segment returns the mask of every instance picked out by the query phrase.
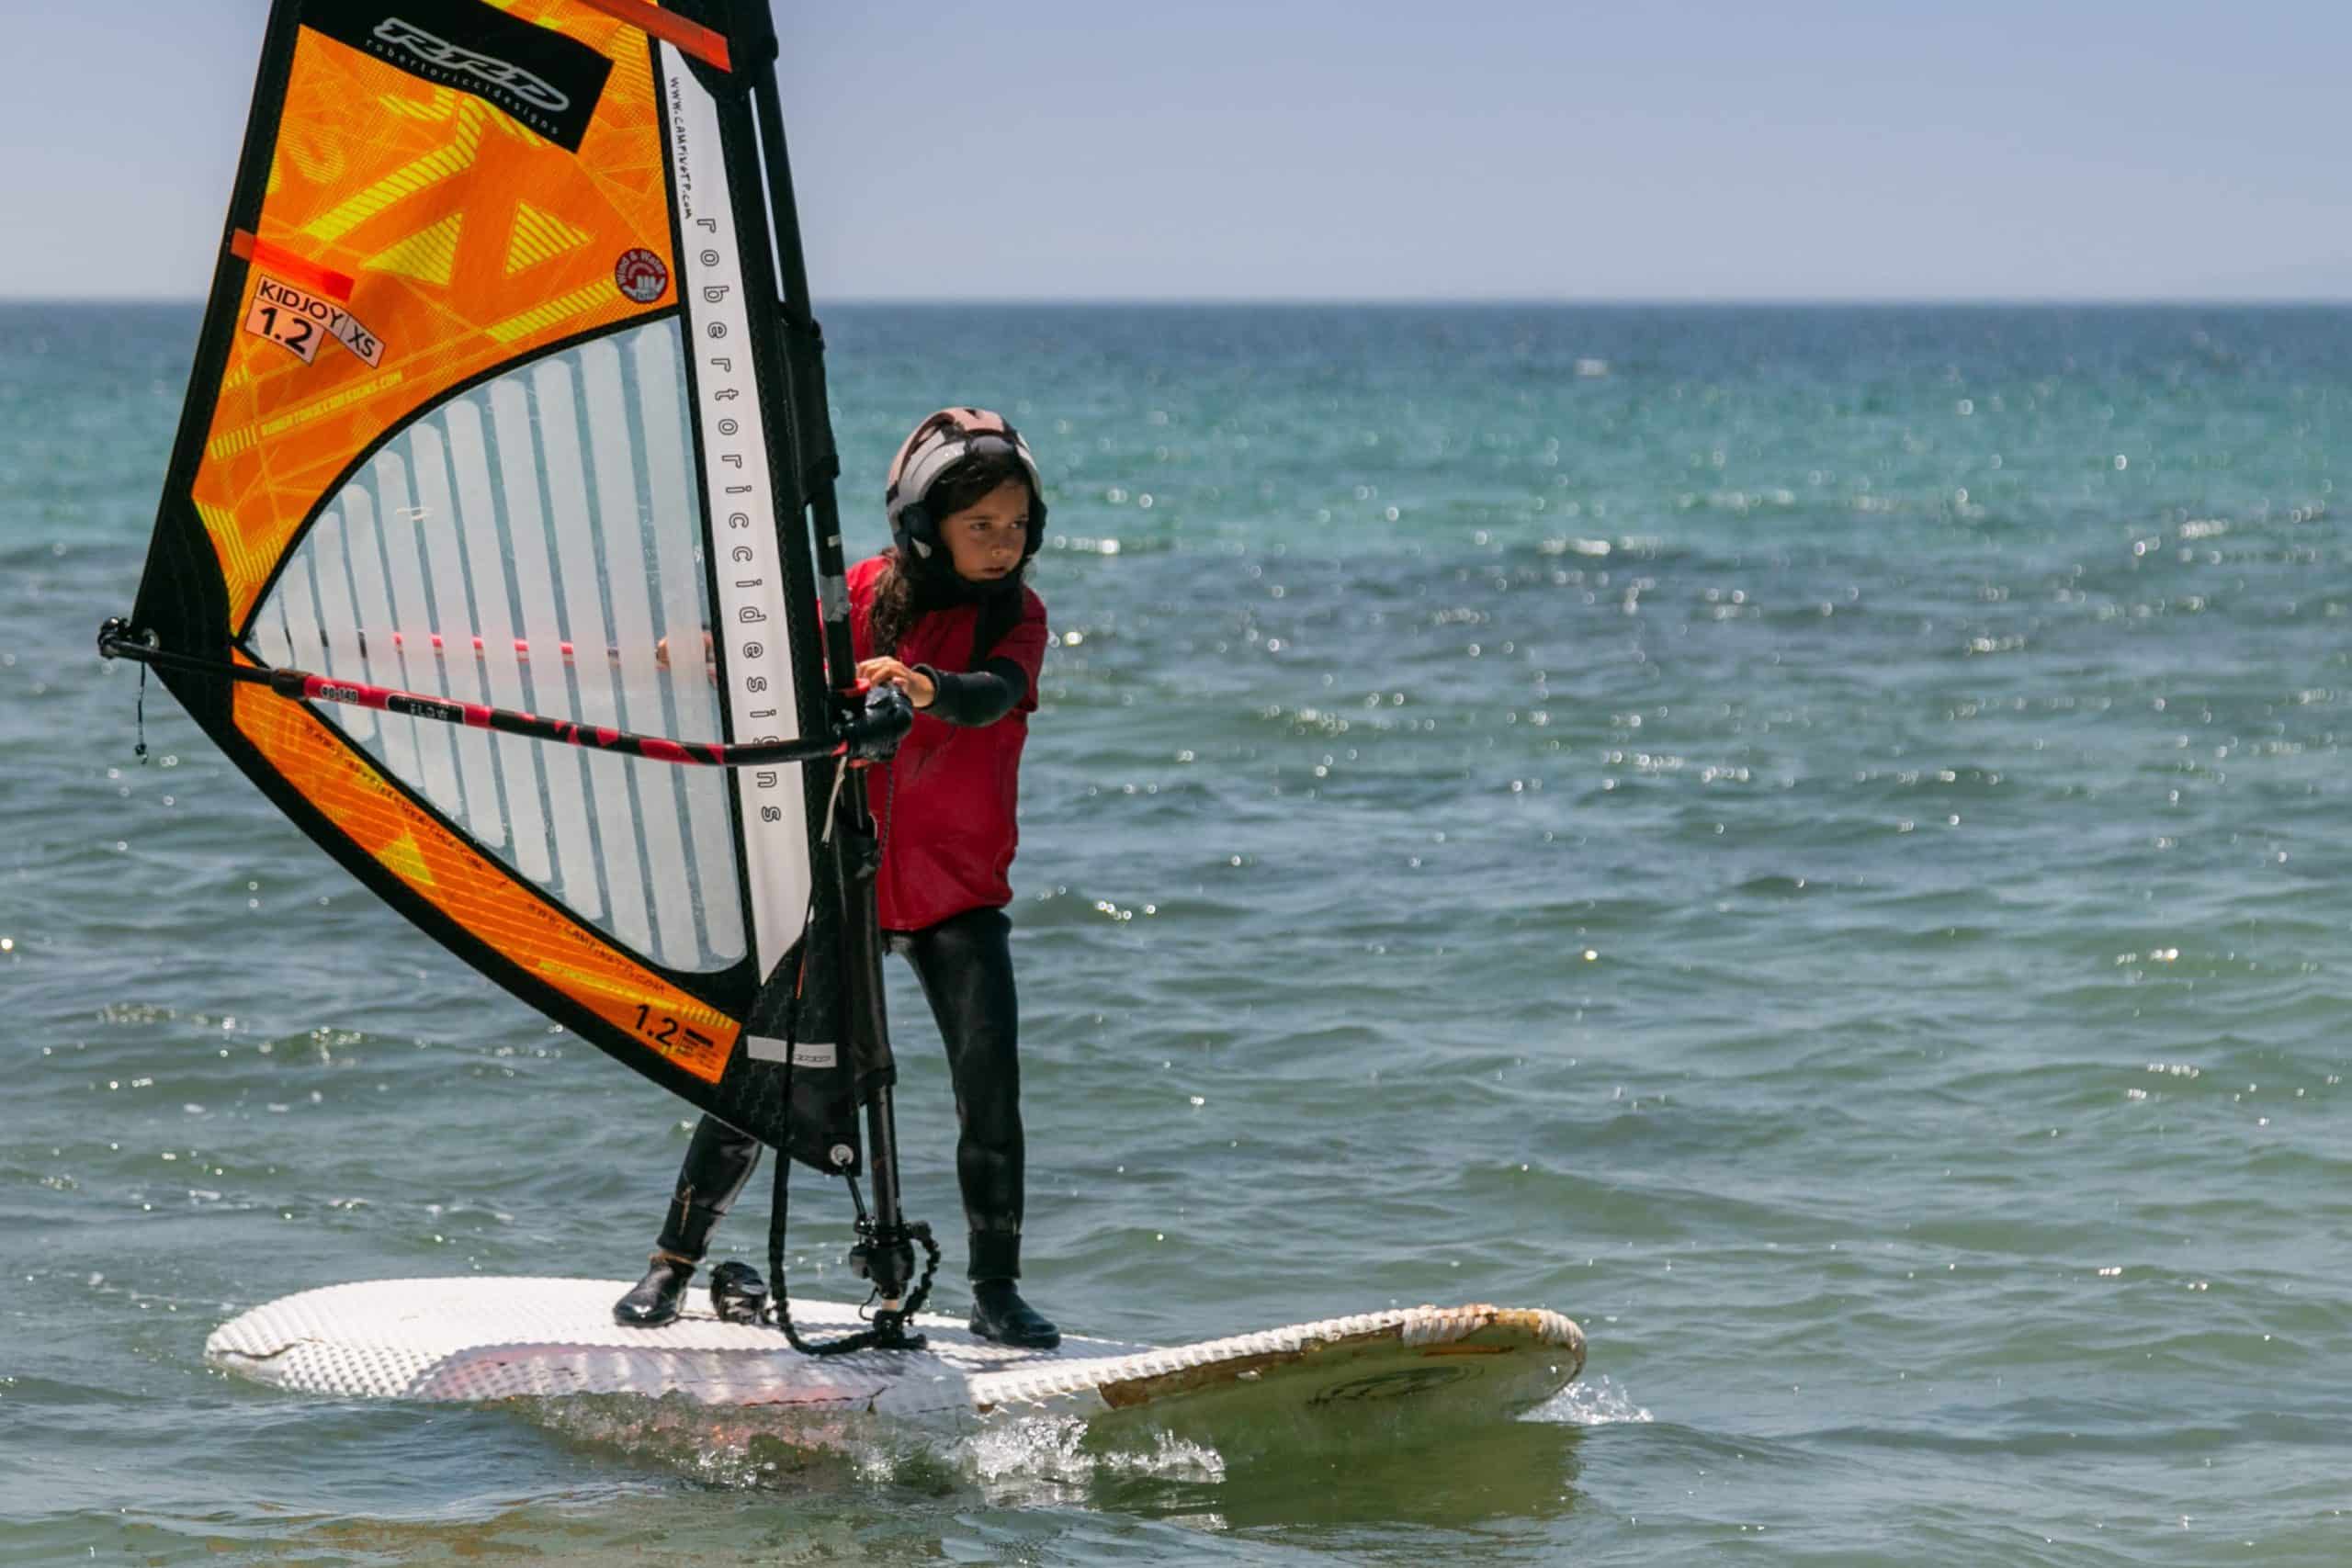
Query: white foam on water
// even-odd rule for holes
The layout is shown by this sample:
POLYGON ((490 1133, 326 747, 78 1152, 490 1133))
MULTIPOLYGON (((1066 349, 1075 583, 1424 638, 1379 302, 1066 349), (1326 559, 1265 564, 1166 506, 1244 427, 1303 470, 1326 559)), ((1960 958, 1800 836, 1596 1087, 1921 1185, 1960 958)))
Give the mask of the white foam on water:
POLYGON ((1069 1414, 988 1420, 974 1428, 968 1420, 908 1424, 842 1411, 706 1405, 676 1394, 657 1399, 624 1394, 520 1399, 511 1404, 567 1440, 664 1468, 710 1486, 730 1490, 833 1491, 867 1486, 909 1486, 938 1495, 978 1495, 1001 1506, 1087 1506, 1097 1484, 1115 1478, 1215 1484, 1227 1479, 1227 1462, 1215 1450, 1161 1431, 1118 1448, 1090 1448, 1087 1417, 1069 1414))
POLYGON ((1150 1450, 1085 1448, 1088 1420, 1078 1415, 1052 1415, 992 1421, 959 1443, 959 1456, 967 1471, 983 1484, 998 1485, 1033 1480, 1060 1484, 1080 1484, 1109 1474, 1214 1483, 1226 1477, 1226 1461, 1216 1450, 1161 1431, 1154 1434, 1150 1450))
POLYGON ((1611 1379, 1604 1376, 1573 1383, 1523 1416, 1523 1420, 1589 1427, 1628 1423, 1648 1423, 1656 1419, 1650 1410, 1635 1403, 1626 1392, 1611 1379))

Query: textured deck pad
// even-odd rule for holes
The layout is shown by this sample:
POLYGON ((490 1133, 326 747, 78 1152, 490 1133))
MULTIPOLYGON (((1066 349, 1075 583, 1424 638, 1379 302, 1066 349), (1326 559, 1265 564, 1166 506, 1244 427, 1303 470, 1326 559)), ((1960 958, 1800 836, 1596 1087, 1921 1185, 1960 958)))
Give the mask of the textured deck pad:
MULTIPOLYGON (((928 1348, 815 1359, 794 1353, 773 1328, 723 1323, 695 1303, 678 1322, 660 1329, 623 1329, 609 1315, 624 1282, 566 1279, 471 1277, 355 1283, 306 1292, 256 1307, 217 1329, 205 1347, 210 1363, 293 1392, 456 1402, 578 1393, 683 1394, 713 1404, 794 1404, 913 1415, 1051 1408, 1090 1412, 1172 1402, 1334 1407, 1442 1391, 1449 1404, 1471 1399, 1500 1415, 1538 1402, 1573 1380, 1583 1364, 1583 1336, 1572 1321, 1548 1311, 1477 1306, 1400 1308, 1165 1348, 1068 1336, 1056 1352, 1016 1351, 976 1339, 956 1320, 928 1314, 919 1320, 928 1348)), ((831 1338, 861 1325, 850 1305, 795 1299, 792 1315, 807 1337, 831 1338)))

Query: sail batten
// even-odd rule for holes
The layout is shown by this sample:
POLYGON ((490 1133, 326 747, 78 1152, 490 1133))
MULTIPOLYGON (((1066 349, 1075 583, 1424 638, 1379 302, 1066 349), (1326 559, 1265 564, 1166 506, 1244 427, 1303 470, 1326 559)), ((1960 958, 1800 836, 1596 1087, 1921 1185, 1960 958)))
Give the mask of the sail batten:
MULTIPOLYGON (((490 393, 493 426, 501 456, 500 477, 506 502, 507 534, 527 645, 535 650, 559 647, 563 643, 562 625, 556 609, 555 583, 540 501, 540 483, 527 395, 520 380, 509 378, 493 384, 490 393)), ((532 764, 544 771, 546 812, 555 842, 554 868, 560 895, 592 922, 602 916, 604 906, 591 845, 582 771, 585 760, 568 749, 532 757, 532 764)), ((541 711, 576 712, 568 661, 542 657, 526 661, 530 705, 541 711)))
MULTIPOLYGON (((671 733, 662 708, 657 641, 646 582, 647 560, 634 437, 618 350, 607 340, 584 345, 580 352, 582 402, 588 434, 593 488, 613 639, 619 651, 619 727, 648 733, 671 733)), ((692 910, 684 873, 676 779, 669 769, 635 772, 649 914, 664 960, 681 967, 691 964, 695 951, 692 910)))
MULTIPOLYGON (((447 445, 436 420, 419 421, 406 439, 412 456, 415 526, 427 568, 426 583, 432 607, 425 627, 467 627, 480 624, 470 601, 449 477, 447 445)), ((494 848, 505 844, 504 819, 489 754, 489 737, 468 729, 443 731, 454 749, 466 818, 475 839, 494 848)), ((453 660, 419 647, 413 660, 432 671, 430 682, 412 686, 464 702, 481 703, 484 696, 477 660, 453 660)))
MULTIPOLYGON (((702 650, 704 574, 696 546, 700 535, 690 520, 696 510, 687 463, 684 411, 676 355, 650 335, 639 335, 635 344, 631 366, 641 394, 649 494, 656 514, 653 531, 664 627, 685 634, 672 643, 660 669, 674 733, 716 731, 718 715, 702 650)), ((733 896, 733 848, 727 805, 719 781, 690 777, 682 780, 705 943, 714 952, 730 958, 744 952, 740 898, 733 896)))
POLYGON ((276 598, 286 622, 291 656, 296 667, 323 671, 328 668, 309 558, 297 558, 281 572, 276 598))
MULTIPOLYGON (((346 525, 345 548, 363 564, 354 575, 354 610, 361 639, 363 666, 370 681, 379 684, 406 684, 406 677, 394 639, 395 624, 390 611, 381 547, 371 497, 363 488, 347 488, 340 496, 346 525)), ((386 715, 380 718, 386 759, 396 771, 410 773, 416 767, 417 746, 413 721, 404 716, 386 715)))
MULTIPOLYGON (((415 523, 418 513, 411 488, 411 467, 399 451, 386 449, 369 467, 379 513, 388 525, 384 547, 393 627, 430 626, 434 617, 415 523)), ((401 751, 413 754, 427 795, 445 809, 453 809, 459 797, 452 739, 444 731, 402 718, 398 721, 411 726, 413 741, 401 751)), ((430 649, 403 638, 387 657, 386 675, 394 658, 399 663, 399 682, 404 689, 425 691, 433 689, 430 649)), ((364 485, 354 484, 352 493, 367 494, 364 485)))
MULTIPOLYGON (((478 403, 469 397, 453 400, 445 412, 468 571, 472 581, 481 668, 489 704, 511 709, 526 705, 513 628, 513 593, 506 570, 504 538, 499 525, 482 418, 478 403)), ((502 735, 492 741, 492 758, 514 837, 516 861, 527 875, 543 884, 552 874, 546 822, 533 748, 522 738, 502 735)), ((444 640, 443 659, 463 659, 463 649, 451 649, 444 640)))
MULTIPOLYGON (((321 631, 327 656, 322 670, 332 677, 365 680, 367 672, 358 637, 358 624, 350 582, 343 520, 337 513, 322 515, 311 536, 311 552, 322 622, 321 631)), ((352 715, 346 725, 356 739, 368 739, 374 734, 378 724, 372 716, 363 712, 352 715)))
POLYGON ((265 615, 255 628, 254 635, 262 658, 272 665, 292 665, 293 658, 290 636, 283 600, 275 603, 270 613, 265 615))

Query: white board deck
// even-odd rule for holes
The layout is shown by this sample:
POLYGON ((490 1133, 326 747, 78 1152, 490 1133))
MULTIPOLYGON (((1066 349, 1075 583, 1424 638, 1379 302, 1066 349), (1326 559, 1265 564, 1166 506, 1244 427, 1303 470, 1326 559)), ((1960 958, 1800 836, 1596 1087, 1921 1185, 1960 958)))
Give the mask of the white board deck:
MULTIPOLYGON (((1551 1311, 1479 1306, 1397 1308, 1165 1348, 1069 1336, 1056 1351, 1014 1350, 977 1339, 956 1319, 928 1314, 918 1319, 928 1348, 809 1359, 792 1350, 775 1328, 721 1322, 697 1290, 680 1321, 658 1329, 622 1328, 610 1316, 626 1282, 572 1279, 468 1277, 351 1283, 301 1292, 256 1307, 217 1328, 205 1346, 209 1363, 287 1390, 337 1395, 455 1402, 586 1393, 682 1394, 712 1405, 778 1404, 914 1416, 1020 1410, 1093 1413, 1178 1400, 1325 1408, 1431 1393, 1504 1416, 1536 1404, 1575 1379, 1584 1363, 1583 1335, 1573 1322, 1551 1311)), ((832 1338, 862 1325, 848 1304, 794 1299, 791 1312, 805 1338, 832 1338)))

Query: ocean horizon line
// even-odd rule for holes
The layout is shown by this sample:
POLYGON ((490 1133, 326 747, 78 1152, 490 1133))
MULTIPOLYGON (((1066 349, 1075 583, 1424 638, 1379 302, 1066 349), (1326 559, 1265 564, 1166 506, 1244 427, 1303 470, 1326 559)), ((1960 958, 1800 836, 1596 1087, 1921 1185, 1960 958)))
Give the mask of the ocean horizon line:
MULTIPOLYGON (((2352 308, 2352 291, 2342 295, 2279 296, 1553 296, 1265 295, 1256 296, 819 296, 819 308, 967 309, 1416 309, 1760 310, 2300 310, 2352 308)), ((0 308, 202 307, 203 295, 0 295, 0 308)))

